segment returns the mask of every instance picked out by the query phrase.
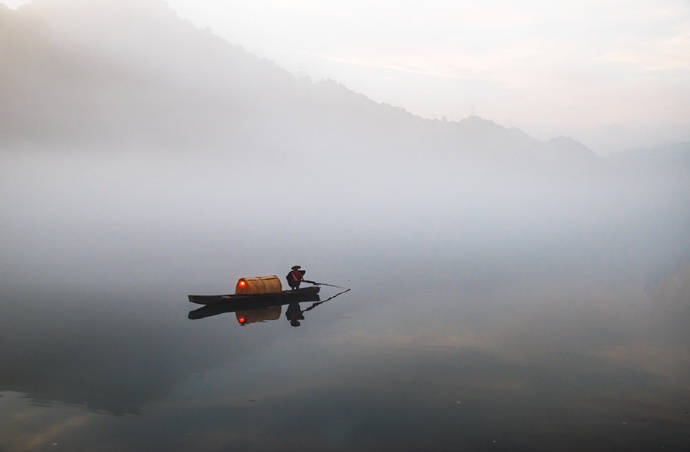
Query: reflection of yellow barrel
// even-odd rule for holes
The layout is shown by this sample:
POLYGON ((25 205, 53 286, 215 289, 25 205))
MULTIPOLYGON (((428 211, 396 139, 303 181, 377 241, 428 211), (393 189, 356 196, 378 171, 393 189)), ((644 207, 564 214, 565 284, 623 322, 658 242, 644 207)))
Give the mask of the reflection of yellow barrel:
POLYGON ((257 309, 240 311, 236 311, 236 317, 239 323, 243 325, 271 320, 276 320, 280 318, 281 312, 282 310, 280 305, 275 305, 257 309))
POLYGON ((236 294, 253 294, 251 295, 265 294, 280 293, 282 290, 280 279, 275 275, 270 276, 245 278, 240 278, 237 283, 236 288, 236 294))

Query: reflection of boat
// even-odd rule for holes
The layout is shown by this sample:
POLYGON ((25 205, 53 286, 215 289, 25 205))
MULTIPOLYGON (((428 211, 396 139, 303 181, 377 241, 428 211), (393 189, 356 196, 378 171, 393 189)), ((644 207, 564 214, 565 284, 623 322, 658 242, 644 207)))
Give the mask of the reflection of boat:
POLYGON ((282 311, 282 305, 271 305, 266 307, 243 310, 234 312, 239 323, 242 325, 279 319, 282 311))
MULTIPOLYGON (((257 302, 266 302, 272 304, 285 304, 294 301, 300 301, 301 298, 317 296, 317 301, 320 287, 315 286, 293 290, 289 290, 276 293, 254 294, 237 294, 215 295, 188 295, 189 302, 208 305, 235 305, 236 303, 257 302)), ((312 300, 302 300, 306 302, 312 300)))
POLYGON ((293 291, 289 291, 295 295, 289 296, 279 296, 282 294, 272 294, 273 296, 264 295, 260 296, 234 296, 221 302, 211 303, 201 308, 188 312, 188 319, 200 319, 226 313, 238 312, 242 311, 244 313, 250 310, 256 310, 272 306, 281 306, 285 304, 304 302, 319 302, 318 287, 313 290, 300 289, 293 291))
POLYGON ((282 305, 289 305, 285 315, 292 326, 300 326, 300 320, 304 320, 304 314, 352 289, 346 289, 331 296, 324 300, 319 300, 318 287, 305 289, 289 291, 289 296, 282 296, 285 292, 272 294, 254 295, 230 296, 222 302, 213 303, 194 310, 188 313, 188 319, 199 319, 234 312, 238 322, 243 325, 270 320, 277 320, 280 316, 282 309, 282 305), (308 308, 302 309, 299 304, 301 302, 313 302, 308 308))

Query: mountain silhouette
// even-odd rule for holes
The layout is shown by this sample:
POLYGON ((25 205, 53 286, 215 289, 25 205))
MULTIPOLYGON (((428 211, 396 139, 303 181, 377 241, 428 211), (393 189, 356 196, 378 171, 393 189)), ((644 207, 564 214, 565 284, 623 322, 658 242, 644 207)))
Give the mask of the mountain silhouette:
POLYGON ((143 145, 168 148, 221 149, 230 153, 300 154, 306 158, 378 156, 384 161, 393 156, 420 159, 434 157, 500 160, 514 165, 516 159, 547 161, 562 157, 571 162, 584 163, 597 157, 583 145, 567 138, 541 142, 516 129, 510 129, 476 116, 455 122, 421 119, 399 108, 373 101, 333 81, 299 79, 269 61, 253 55, 184 20, 161 0, 131 1, 96 0, 92 1, 38 0, 15 11, 0 6, 0 49, 5 63, 0 67, 0 139, 4 144, 27 143, 38 145, 76 145, 113 147, 143 145))

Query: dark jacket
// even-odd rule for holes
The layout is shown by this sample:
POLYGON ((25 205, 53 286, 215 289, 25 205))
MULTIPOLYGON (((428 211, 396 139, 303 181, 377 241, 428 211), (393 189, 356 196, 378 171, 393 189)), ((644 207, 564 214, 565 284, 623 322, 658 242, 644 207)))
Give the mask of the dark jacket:
POLYGON ((294 271, 289 272, 286 276, 288 283, 291 287, 297 285, 302 281, 303 277, 306 272, 305 270, 298 270, 297 273, 299 274, 299 278, 295 277, 294 271))

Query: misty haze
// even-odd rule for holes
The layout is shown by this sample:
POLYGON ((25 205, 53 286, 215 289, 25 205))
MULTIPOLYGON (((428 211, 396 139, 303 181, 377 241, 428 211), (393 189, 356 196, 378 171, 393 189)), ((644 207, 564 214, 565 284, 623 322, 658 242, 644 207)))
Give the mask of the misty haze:
MULTIPOLYGON (((373 8, 357 0, 350 8, 339 2, 192 2, 185 0, 37 0, 0 2, 0 424, 0 450, 250 450, 261 451, 690 450, 690 65, 690 5, 671 1, 662 12, 643 0, 634 4, 650 26, 637 34, 648 71, 623 82, 608 61, 592 70, 609 82, 577 91, 544 85, 540 96, 519 85, 529 71, 515 72, 515 85, 501 85, 505 69, 480 49, 501 48, 501 27, 518 26, 533 41, 567 23, 548 15, 539 26, 541 5, 529 1, 520 17, 505 3, 486 10, 439 0, 428 5, 386 1, 373 8), (234 295, 239 278, 278 275, 286 292, 201 306, 187 295, 234 295), (453 35, 453 22, 465 13, 484 17, 474 25, 491 33, 463 51, 483 64, 437 61, 467 36, 453 35), (305 297, 291 292, 285 276, 295 264, 307 270, 301 288, 316 287, 305 297), (664 27, 665 48, 652 46, 653 26, 664 27), (410 36, 437 36, 414 47, 410 36), (300 44, 314 30, 325 34, 300 44), (417 49, 418 61, 400 49, 417 49), (427 46, 448 46, 432 55, 427 46)), ((589 3, 582 7, 594 24, 581 36, 560 39, 592 43, 606 12, 589 3)), ((637 33, 620 22, 619 43, 637 33)), ((561 68, 548 77, 534 69, 535 80, 558 79, 561 68)), ((511 27, 509 41, 522 37, 511 27)))

